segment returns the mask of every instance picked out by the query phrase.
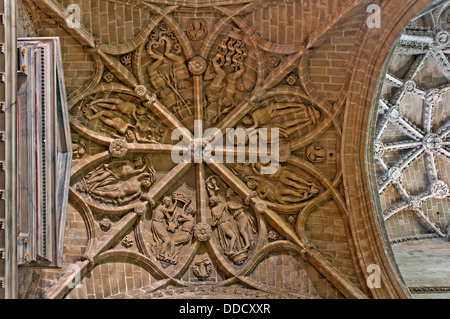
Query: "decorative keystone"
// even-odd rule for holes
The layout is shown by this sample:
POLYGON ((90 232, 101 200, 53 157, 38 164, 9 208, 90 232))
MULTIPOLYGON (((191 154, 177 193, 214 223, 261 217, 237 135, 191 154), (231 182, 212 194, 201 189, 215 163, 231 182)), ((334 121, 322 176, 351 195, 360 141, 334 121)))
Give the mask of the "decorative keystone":
POLYGON ((147 210, 147 208, 146 204, 145 204, 141 202, 137 203, 134 207, 134 211, 138 216, 142 216, 147 210))
POLYGON ((194 235, 196 239, 202 242, 209 240, 212 232, 211 226, 209 224, 205 223, 200 223, 196 225, 195 226, 194 231, 194 235))
POLYGON ((134 90, 136 94, 140 97, 142 97, 146 95, 147 93, 147 88, 143 85, 140 85, 136 86, 134 90))
POLYGON ((191 73, 195 76, 200 76, 204 74, 206 70, 207 66, 207 62, 206 61, 203 57, 199 56, 196 56, 194 57, 188 61, 188 68, 191 73))
POLYGON ((436 181, 431 187, 431 191, 433 196, 437 199, 445 199, 449 194, 449 188, 447 184, 445 182, 441 181, 436 181))
POLYGON ((394 183, 400 183, 402 180, 402 170, 398 167, 392 167, 389 171, 389 176, 390 180, 394 183))
POLYGON ((110 152, 113 157, 118 158, 122 157, 127 154, 128 149, 127 142, 123 139, 115 139, 111 141, 109 149, 110 152))
POLYGON ((435 41, 436 45, 444 47, 450 46, 450 34, 448 31, 444 30, 437 32, 435 39, 435 41))

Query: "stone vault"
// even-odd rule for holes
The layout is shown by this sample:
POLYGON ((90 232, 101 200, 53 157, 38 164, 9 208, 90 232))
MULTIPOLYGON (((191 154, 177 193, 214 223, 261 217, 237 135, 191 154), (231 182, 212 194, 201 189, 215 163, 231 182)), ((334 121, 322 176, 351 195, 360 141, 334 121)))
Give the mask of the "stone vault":
MULTIPOLYGON (((318 1, 223 1, 21 0, 19 4, 24 35, 60 36, 67 91, 74 154, 71 177, 62 269, 46 270, 21 269, 21 298, 171 298, 200 295, 273 298, 408 298, 409 294, 393 261, 378 203, 373 153, 375 125, 370 122, 377 107, 379 90, 386 71, 385 63, 396 40, 412 18, 435 3, 428 1, 380 1, 381 28, 370 28, 368 8, 372 2, 348 0, 318 1), (280 133, 280 168, 276 174, 261 174, 262 164, 174 163, 170 154, 177 146, 171 135, 174 130, 182 131, 189 145, 195 145, 194 134, 199 122, 203 130, 213 127, 224 133, 228 128, 256 129, 278 128, 280 133), (81 27, 68 27, 68 5, 77 4, 81 10, 81 27), (370 265, 378 265, 381 286, 373 288, 368 282, 370 265)), ((412 77, 401 80, 389 73, 387 83, 407 89, 412 77)), ((397 178, 392 168, 385 176, 397 178)), ((434 148, 432 140, 422 148, 434 148)))

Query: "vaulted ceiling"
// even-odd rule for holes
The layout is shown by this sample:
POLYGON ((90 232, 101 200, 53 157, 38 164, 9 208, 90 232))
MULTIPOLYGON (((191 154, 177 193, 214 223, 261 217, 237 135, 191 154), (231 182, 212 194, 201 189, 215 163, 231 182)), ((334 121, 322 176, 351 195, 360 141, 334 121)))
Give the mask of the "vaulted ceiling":
MULTIPOLYGON (((386 67, 396 39, 415 16, 436 2, 391 0, 380 3, 380 28, 367 23, 378 14, 369 1, 340 0, 336 1, 223 1, 21 0, 22 35, 57 36, 61 39, 74 151, 69 208, 67 219, 63 268, 55 270, 21 270, 21 280, 32 284, 22 286, 22 298, 169 298, 204 295, 212 291, 219 295, 288 298, 406 298, 410 296, 395 264, 388 239, 404 236, 382 217, 390 214, 392 204, 414 209, 423 222, 427 212, 419 209, 418 200, 438 199, 444 206, 444 186, 436 171, 446 164, 446 122, 431 113, 445 112, 448 72, 446 37, 434 34, 440 20, 427 17, 408 26, 432 28, 407 31, 400 40, 390 68, 386 67), (228 128, 280 129, 280 172, 265 176, 259 165, 207 162, 175 163, 171 155, 177 144, 171 137, 173 131, 181 132, 188 145, 202 149, 202 142, 194 139, 195 131, 217 127, 223 133, 228 128), (425 178, 419 183, 396 183, 408 173, 405 163, 412 164, 423 162, 425 178), (66 9, 74 3, 80 8, 80 28, 66 23, 72 14, 66 9), (418 43, 419 51, 401 51, 411 37, 418 43), (442 99, 422 101, 438 88, 442 99), (378 126, 375 120, 381 90, 382 96, 378 126), (370 282, 375 265, 380 281, 370 282), (381 89, 387 70, 386 88, 381 89), (377 147, 373 158, 372 145, 377 147)), ((403 215, 399 208, 394 218, 403 215)))
POLYGON ((450 245, 447 240, 450 217, 449 185, 450 153, 448 138, 449 129, 450 81, 450 64, 448 58, 450 51, 449 21, 450 15, 449 2, 411 22, 403 33, 393 52, 382 93, 378 112, 374 148, 379 194, 386 228, 396 256, 396 261, 400 268, 407 284, 413 292, 420 292, 422 297, 427 292, 446 292, 448 283, 447 276, 445 272, 450 245))

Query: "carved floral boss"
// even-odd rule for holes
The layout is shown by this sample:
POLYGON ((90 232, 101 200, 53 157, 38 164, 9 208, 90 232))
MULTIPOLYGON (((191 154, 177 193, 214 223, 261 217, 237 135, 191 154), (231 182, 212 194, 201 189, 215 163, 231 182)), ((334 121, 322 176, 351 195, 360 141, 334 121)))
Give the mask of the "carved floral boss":
MULTIPOLYGON (((135 231, 136 245, 143 254, 157 260, 165 268, 178 265, 186 256, 195 242, 218 246, 229 261, 238 266, 243 265, 253 252, 267 240, 260 230, 265 223, 262 214, 268 209, 294 211, 321 193, 322 189, 310 176, 287 163, 292 152, 286 143, 317 126, 323 116, 315 107, 302 103, 297 97, 287 101, 283 96, 266 97, 266 91, 255 86, 257 79, 253 72, 248 72, 250 68, 257 68, 241 30, 235 26, 218 40, 216 50, 211 50, 208 60, 198 55, 185 59, 182 43, 166 25, 160 24, 150 34, 143 53, 128 54, 121 57, 120 66, 113 72, 107 71, 99 88, 83 97, 71 113, 79 120, 73 127, 88 140, 109 145, 107 154, 94 155, 95 159, 75 174, 75 190, 92 209, 104 216, 120 216, 131 210, 143 218, 135 231), (202 167, 196 169, 197 179, 193 182, 184 176, 192 165, 185 160, 173 163, 167 174, 167 164, 171 160, 166 150, 179 151, 189 147, 195 160, 195 150, 203 151, 211 140, 194 139, 191 132, 206 124, 208 130, 225 122, 238 129, 254 132, 276 152, 276 170, 266 172, 267 164, 258 160, 250 162, 252 135, 247 133, 242 140, 244 160, 229 163, 193 161, 202 167), (132 74, 146 84, 124 86, 121 73, 132 74), (184 138, 186 145, 174 145, 170 135, 171 130, 184 138), (250 106, 246 114, 237 115, 240 108, 250 106)), ((326 157, 324 147, 314 142, 306 149, 306 158, 312 163, 322 163, 326 157)), ((204 39, 204 23, 190 30, 189 38, 194 41, 204 39)), ((296 86, 299 77, 290 72, 283 83, 288 86, 296 86)), ((122 248, 129 249, 135 246, 133 239, 129 233, 122 241, 122 248)), ((76 159, 86 156, 87 142, 79 140, 80 148, 76 159)), ((103 218, 99 226, 104 231, 109 231, 112 224, 103 218)), ((235 136, 224 135, 227 145, 236 146, 235 136)), ((198 276, 206 278, 211 273, 197 270, 198 276)), ((271 230, 270 242, 276 240, 271 230)), ((280 67, 280 62, 272 67, 280 67)))

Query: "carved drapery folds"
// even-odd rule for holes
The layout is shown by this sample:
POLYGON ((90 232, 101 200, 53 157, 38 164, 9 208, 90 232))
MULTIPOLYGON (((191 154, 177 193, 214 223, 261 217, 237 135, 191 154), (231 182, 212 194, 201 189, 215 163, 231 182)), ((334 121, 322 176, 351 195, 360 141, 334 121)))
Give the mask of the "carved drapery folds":
POLYGON ((236 265, 242 265, 248 257, 249 251, 255 247, 255 243, 257 230, 255 218, 249 213, 250 209, 241 203, 242 199, 234 196, 232 189, 225 186, 219 176, 211 176, 206 181, 209 197, 209 205, 212 219, 211 226, 217 229, 217 233, 218 241, 225 255, 236 265))

